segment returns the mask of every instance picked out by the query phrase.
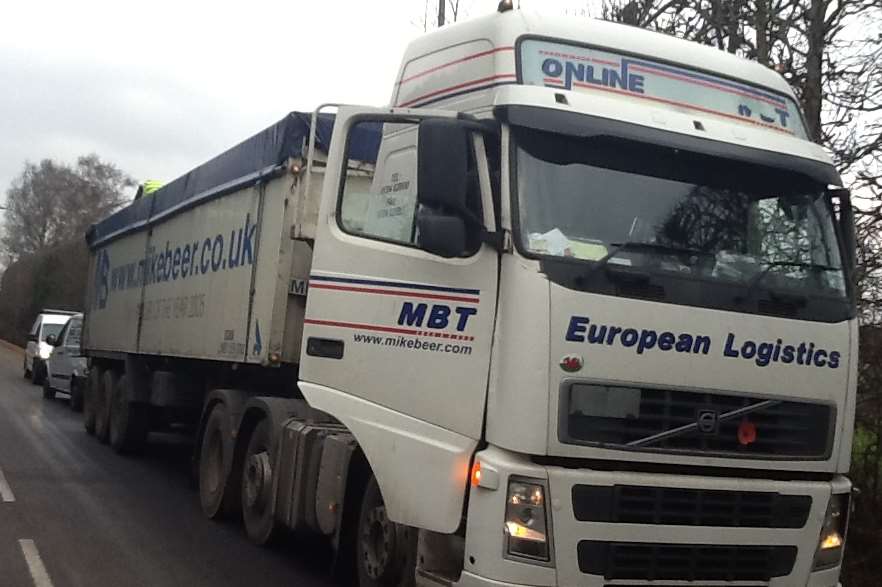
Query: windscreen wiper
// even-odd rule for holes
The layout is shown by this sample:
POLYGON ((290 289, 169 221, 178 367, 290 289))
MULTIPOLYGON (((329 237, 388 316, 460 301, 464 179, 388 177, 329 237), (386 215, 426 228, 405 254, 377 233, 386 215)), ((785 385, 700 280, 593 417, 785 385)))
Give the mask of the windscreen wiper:
POLYGON ((678 256, 679 257, 692 256, 715 257, 713 253, 690 248, 636 241, 629 241, 621 243, 609 243, 614 249, 596 261, 594 266, 589 273, 589 276, 607 266, 612 259, 621 252, 632 251, 643 251, 664 253, 678 256))
MULTIPOLYGON (((768 261, 763 263, 766 267, 750 280, 747 284, 747 294, 743 299, 749 299, 758 287, 774 267, 791 267, 804 269, 813 271, 816 273, 832 271, 841 271, 841 268, 821 264, 809 263, 794 261, 768 261)), ((799 297, 804 298, 804 296, 799 297)))

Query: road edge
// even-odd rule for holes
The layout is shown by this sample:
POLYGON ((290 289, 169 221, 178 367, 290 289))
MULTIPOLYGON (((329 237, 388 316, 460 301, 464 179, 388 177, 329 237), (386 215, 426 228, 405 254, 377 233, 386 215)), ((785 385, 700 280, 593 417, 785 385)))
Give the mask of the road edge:
POLYGON ((0 347, 10 350, 19 354, 23 356, 25 349, 6 340, 0 339, 0 347))

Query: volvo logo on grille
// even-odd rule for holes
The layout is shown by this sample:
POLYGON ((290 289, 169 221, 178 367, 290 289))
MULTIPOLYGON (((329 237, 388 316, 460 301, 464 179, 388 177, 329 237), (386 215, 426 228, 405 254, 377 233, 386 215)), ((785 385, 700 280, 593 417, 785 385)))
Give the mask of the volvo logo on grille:
POLYGON ((700 410, 698 413, 696 422, 699 431, 704 434, 714 434, 718 432, 719 417, 717 412, 712 410, 700 410))

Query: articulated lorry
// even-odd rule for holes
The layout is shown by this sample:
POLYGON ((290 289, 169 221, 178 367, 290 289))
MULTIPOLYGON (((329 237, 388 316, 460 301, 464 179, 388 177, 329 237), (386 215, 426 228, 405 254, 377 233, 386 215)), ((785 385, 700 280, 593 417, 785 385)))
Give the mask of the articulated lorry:
POLYGON ((793 92, 777 72, 713 49, 614 23, 530 16, 501 4, 500 12, 427 34, 407 47, 388 108, 342 106, 288 117, 99 223, 88 234, 92 265, 82 346, 90 361, 84 426, 120 452, 137 451, 158 430, 190 431, 201 506, 208 517, 233 516, 259 545, 286 529, 321 536, 334 548, 336 566, 360 586, 422 585, 503 586, 837 586, 852 490, 848 478, 856 390, 857 328, 853 288, 854 232, 850 198, 824 149, 811 142, 793 92))

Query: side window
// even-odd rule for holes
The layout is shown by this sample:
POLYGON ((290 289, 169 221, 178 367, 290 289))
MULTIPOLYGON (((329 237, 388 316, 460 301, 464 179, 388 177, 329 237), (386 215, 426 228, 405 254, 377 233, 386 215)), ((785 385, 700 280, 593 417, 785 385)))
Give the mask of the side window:
POLYGON ((415 232, 418 124, 385 124, 366 120, 355 125, 349 136, 347 159, 347 170, 339 209, 341 226, 346 232, 412 246, 416 240, 415 232))
MULTIPOLYGON (((417 176, 419 125, 415 123, 385 123, 373 121, 364 121, 356 124, 350 133, 347 155, 347 167, 338 208, 339 225, 347 233, 410 246, 418 246, 417 220, 419 210, 417 176)), ((473 153, 470 157, 469 174, 468 206, 475 218, 481 218, 481 195, 473 153)))
POLYGON ((64 344, 66 347, 79 348, 80 346, 82 327, 82 319, 71 319, 66 327, 66 336, 64 340, 64 344))
POLYGON ((40 325, 40 320, 41 319, 37 318, 34 323, 30 331, 30 334, 35 336, 38 334, 40 325))
POLYGON ((64 341, 65 338, 69 329, 69 321, 62 329, 58 334, 57 339, 59 341, 64 341))

